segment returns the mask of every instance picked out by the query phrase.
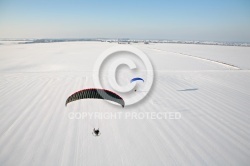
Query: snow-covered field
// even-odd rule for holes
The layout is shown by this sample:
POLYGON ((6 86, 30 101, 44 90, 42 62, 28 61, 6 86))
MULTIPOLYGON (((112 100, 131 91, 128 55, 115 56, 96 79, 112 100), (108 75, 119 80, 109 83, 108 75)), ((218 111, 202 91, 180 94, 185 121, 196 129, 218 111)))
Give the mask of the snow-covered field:
POLYGON ((68 96, 78 90, 88 87, 93 87, 92 74, 94 64, 99 55, 108 48, 118 44, 101 42, 65 42, 61 43, 29 44, 8 44, 0 45, 0 166, 11 166, 15 165, 24 166, 49 165, 53 166, 61 165, 156 165, 249 165, 250 159, 250 47, 214 46, 183 44, 131 44, 148 54, 154 67, 155 77, 154 84, 148 96, 138 104, 123 109, 101 100, 97 101, 93 100, 76 102, 65 108, 65 102, 68 96), (176 120, 170 119, 165 120, 147 119, 138 120, 132 119, 114 119, 98 121, 93 121, 89 119, 79 120, 69 118, 68 113, 77 111, 84 112, 98 111, 117 112, 177 112, 181 114, 181 119, 176 120), (91 133, 97 123, 102 134, 100 137, 94 137, 91 133))

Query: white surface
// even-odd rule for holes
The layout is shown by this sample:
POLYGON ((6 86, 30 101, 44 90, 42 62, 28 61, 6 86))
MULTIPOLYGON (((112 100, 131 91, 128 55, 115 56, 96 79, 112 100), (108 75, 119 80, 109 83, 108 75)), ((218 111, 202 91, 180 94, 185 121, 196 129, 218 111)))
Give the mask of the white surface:
POLYGON ((184 55, 188 56, 197 57, 218 62, 227 63, 225 64, 233 65, 240 68, 241 69, 250 69, 250 47, 225 46, 206 45, 186 44, 150 44, 145 47, 152 49, 156 51, 162 51, 165 53, 175 53, 180 55, 184 55))
POLYGON ((31 44, 23 45, 0 45, 0 54, 0 161, 0 166, 25 165, 52 165, 171 165, 249 165, 250 159, 250 101, 250 70, 237 70, 229 66, 181 55, 178 53, 186 53, 198 56, 194 53, 200 51, 199 56, 214 60, 218 60, 243 68, 247 68, 249 61, 249 48, 239 47, 211 46, 162 44, 148 45, 133 45, 147 53, 154 66, 156 78, 150 93, 142 102, 132 107, 121 108, 100 100, 78 101, 65 107, 65 100, 72 93, 83 88, 93 86, 92 77, 92 69, 96 59, 103 51, 115 44, 91 42, 72 42, 66 43, 31 44), (72 120, 68 119, 68 112, 86 112, 98 111, 109 112, 151 112, 155 111, 180 112, 183 117, 179 120, 104 120, 100 121, 82 120, 72 120), (94 126, 100 126, 102 135, 94 138, 91 133, 94 126), (235 61, 227 57, 227 52, 233 49, 229 57, 237 57, 235 61), (159 51, 155 49, 161 49, 167 51, 159 51), (214 55, 220 55, 218 59, 214 55))

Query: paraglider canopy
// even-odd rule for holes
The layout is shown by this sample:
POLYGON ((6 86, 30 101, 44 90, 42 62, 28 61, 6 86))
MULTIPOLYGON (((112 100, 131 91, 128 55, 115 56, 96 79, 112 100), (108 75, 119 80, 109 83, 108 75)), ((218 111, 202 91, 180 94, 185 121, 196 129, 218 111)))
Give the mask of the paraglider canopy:
POLYGON ((144 82, 144 80, 143 79, 139 77, 134 77, 136 78, 131 79, 130 83, 132 83, 132 82, 140 80, 144 82))
POLYGON ((66 107, 68 103, 78 100, 83 99, 102 99, 111 101, 115 102, 119 104, 123 107, 125 106, 125 103, 123 99, 117 94, 111 91, 104 89, 100 89, 93 88, 89 89, 84 89, 80 91, 76 92, 67 98, 65 105, 66 107))

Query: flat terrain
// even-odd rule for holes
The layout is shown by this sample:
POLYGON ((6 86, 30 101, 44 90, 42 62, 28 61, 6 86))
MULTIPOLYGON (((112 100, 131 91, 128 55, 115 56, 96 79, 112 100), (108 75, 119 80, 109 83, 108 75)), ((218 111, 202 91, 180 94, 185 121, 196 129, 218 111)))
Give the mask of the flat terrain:
POLYGON ((68 96, 74 92, 81 89, 94 86, 92 77, 93 67, 97 58, 101 53, 115 44, 100 42, 65 42, 61 43, 29 44, 8 44, 0 45, 0 166, 18 166, 70 165, 158 165, 249 165, 250 159, 250 47, 192 45, 188 44, 131 44, 148 54, 154 68, 155 78, 153 86, 147 97, 138 104, 123 109, 101 100, 80 101, 65 107, 65 102, 68 96), (81 120, 73 120, 68 117, 69 112, 103 112, 177 112, 181 114, 181 120, 168 120, 145 119, 141 120, 115 119, 97 121, 89 119, 81 120), (97 124, 100 128, 102 135, 94 138, 91 133, 97 124))

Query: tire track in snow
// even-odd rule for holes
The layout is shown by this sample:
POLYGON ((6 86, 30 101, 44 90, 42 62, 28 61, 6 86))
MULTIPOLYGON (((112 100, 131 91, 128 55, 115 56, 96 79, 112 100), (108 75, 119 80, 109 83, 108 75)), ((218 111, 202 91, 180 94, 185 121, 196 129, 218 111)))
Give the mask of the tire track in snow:
POLYGON ((192 55, 184 53, 175 52, 171 52, 159 49, 147 47, 146 48, 156 51, 160 51, 163 52, 172 53, 183 56, 191 57, 192 58, 201 60, 206 61, 208 62, 217 64, 225 66, 229 68, 230 69, 237 70, 241 70, 240 68, 231 64, 230 64, 223 62, 210 59, 204 58, 197 56, 192 55))

